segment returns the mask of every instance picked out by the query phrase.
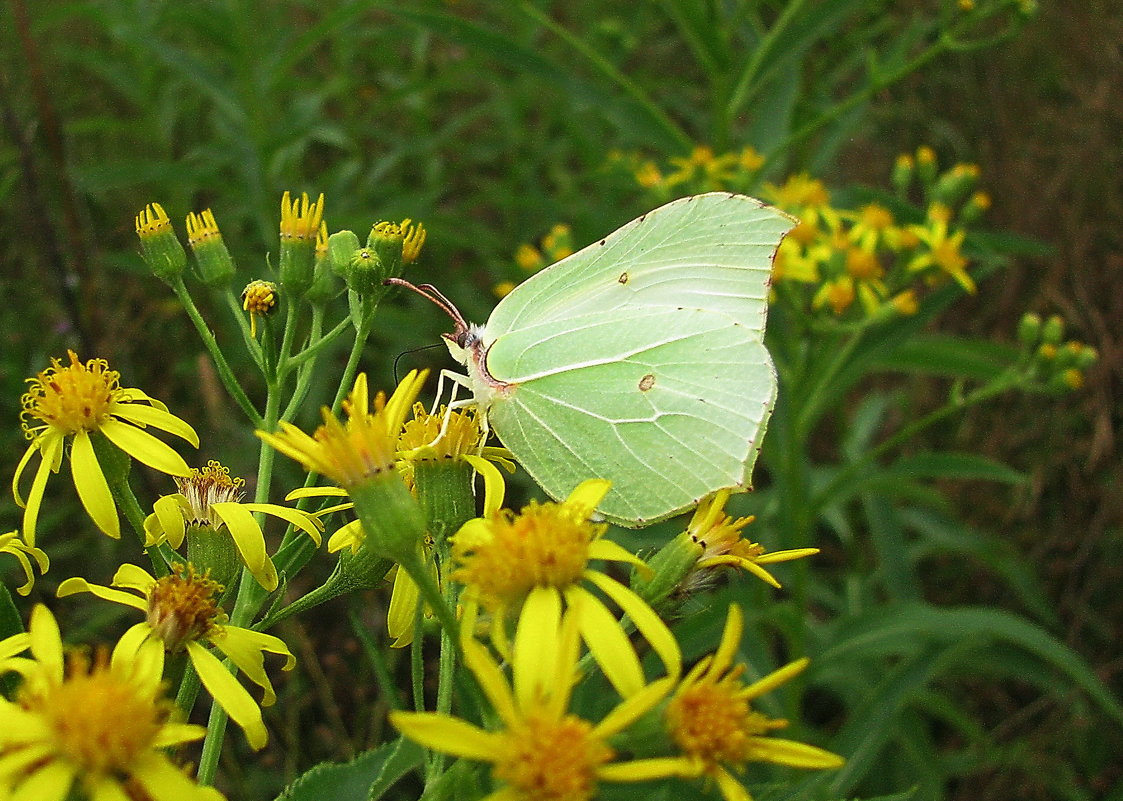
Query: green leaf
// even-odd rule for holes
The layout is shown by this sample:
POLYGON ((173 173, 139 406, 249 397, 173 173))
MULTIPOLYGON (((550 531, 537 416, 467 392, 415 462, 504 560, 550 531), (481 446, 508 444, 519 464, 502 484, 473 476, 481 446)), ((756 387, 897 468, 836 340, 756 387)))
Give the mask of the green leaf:
MULTIPOLYGON (((833 645, 814 658, 821 663, 842 665, 845 660, 913 652, 924 644, 937 643, 950 647, 963 647, 966 655, 979 648, 985 649, 995 641, 1013 644, 1063 673, 1109 715, 1123 724, 1123 707, 1080 655, 1043 628, 1018 615, 991 607, 972 607, 938 608, 922 603, 907 603, 882 606, 868 614, 845 622, 836 633, 833 645)), ((1066 689, 1054 683, 1046 688, 1055 691, 1066 689)))
POLYGON ((889 467, 888 471, 913 478, 983 480, 1015 484, 1023 483, 1028 479, 1024 474, 998 462, 976 454, 961 452, 923 452, 900 457, 889 467))
POLYGON ((313 767, 299 777, 279 795, 276 801, 372 801, 380 798, 396 781, 422 765, 425 751, 420 746, 402 738, 365 752, 348 763, 322 763, 313 767))
POLYGON ((1019 352, 1016 348, 994 342, 947 335, 924 334, 913 336, 879 358, 871 365, 875 370, 894 370, 909 373, 942 375, 952 377, 960 377, 986 381, 1017 361, 1019 352))

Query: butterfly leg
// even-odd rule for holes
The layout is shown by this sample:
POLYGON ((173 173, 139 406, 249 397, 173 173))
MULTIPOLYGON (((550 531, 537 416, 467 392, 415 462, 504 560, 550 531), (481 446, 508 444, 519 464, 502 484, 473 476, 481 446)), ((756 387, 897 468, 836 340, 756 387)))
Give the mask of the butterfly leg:
MULTIPOLYGON (((433 447, 447 432, 451 417, 451 413, 455 410, 475 405, 475 398, 457 399, 458 387, 470 387, 468 376, 446 369, 440 371, 438 380, 437 399, 430 414, 436 414, 440 400, 443 394, 443 382, 447 378, 451 384, 450 397, 444 413, 440 430, 435 438, 428 444, 433 447)), ((489 429, 485 415, 481 425, 483 436, 481 442, 486 439, 489 429)))

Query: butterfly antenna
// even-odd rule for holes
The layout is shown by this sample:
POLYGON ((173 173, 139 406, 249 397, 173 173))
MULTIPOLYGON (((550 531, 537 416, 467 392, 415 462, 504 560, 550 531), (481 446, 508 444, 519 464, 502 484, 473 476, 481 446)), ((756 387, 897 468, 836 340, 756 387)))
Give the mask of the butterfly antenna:
POLYGON ((404 356, 413 354, 432 349, 441 347, 441 343, 434 343, 429 345, 421 346, 403 351, 398 353, 393 362, 393 378, 395 386, 399 381, 399 374, 398 369, 399 363, 404 356))
POLYGON ((459 336, 468 330, 468 325, 462 314, 455 305, 434 286, 427 283, 415 285, 401 278, 391 277, 382 282, 386 285, 401 286, 425 298, 439 307, 452 319, 455 325, 455 335, 459 336))

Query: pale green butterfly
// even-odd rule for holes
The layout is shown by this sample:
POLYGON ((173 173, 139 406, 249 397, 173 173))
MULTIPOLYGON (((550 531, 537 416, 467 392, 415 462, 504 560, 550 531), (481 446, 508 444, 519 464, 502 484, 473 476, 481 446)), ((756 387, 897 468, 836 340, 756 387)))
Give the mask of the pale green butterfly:
POLYGON ((597 242, 530 277, 501 300, 484 326, 468 325, 457 309, 434 287, 390 279, 436 302, 455 320, 455 331, 443 336, 452 355, 467 368, 467 376, 445 371, 441 375, 469 388, 474 399, 452 405, 477 404, 500 440, 549 496, 560 500, 586 478, 610 479, 611 489, 597 509, 611 522, 630 527, 644 526, 687 510, 709 494, 725 488, 746 489, 776 397, 777 381, 771 358, 763 343, 772 262, 781 239, 798 221, 748 196, 711 193, 676 200, 644 215, 597 242))

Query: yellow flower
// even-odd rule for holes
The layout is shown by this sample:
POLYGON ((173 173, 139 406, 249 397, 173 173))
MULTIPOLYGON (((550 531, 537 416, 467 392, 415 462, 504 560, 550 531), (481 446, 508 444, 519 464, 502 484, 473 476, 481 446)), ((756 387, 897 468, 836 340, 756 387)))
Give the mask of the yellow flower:
POLYGON ((935 203, 929 213, 929 223, 925 226, 909 226, 920 242, 928 246, 928 250, 914 257, 906 267, 910 272, 919 271, 934 267, 955 279, 968 293, 975 294, 976 284, 966 270, 968 261, 960 252, 966 233, 963 229, 953 233, 949 231, 949 219, 943 209, 935 208, 939 205, 935 203))
POLYGON ((224 798, 215 789, 197 786, 166 754, 167 749, 204 737, 204 727, 170 721, 173 705, 164 697, 161 676, 162 650, 153 644, 140 649, 119 643, 109 660, 103 651, 91 661, 79 650, 65 661, 58 625, 46 607, 38 604, 32 611, 29 634, 19 634, 0 642, 0 672, 18 672, 24 678, 14 702, 0 698, 0 797, 18 799, 66 799, 76 784, 91 801, 116 801, 129 798, 168 801, 215 801, 224 798), (14 656, 30 647, 32 658, 14 656))
POLYGON ((637 594, 604 573, 588 567, 590 560, 623 562, 647 569, 639 559, 603 536, 607 525, 590 523, 590 516, 609 489, 608 481, 596 479, 581 483, 563 503, 530 503, 517 515, 506 509, 466 522, 451 540, 456 568, 451 578, 466 585, 463 599, 469 610, 478 604, 493 615, 492 637, 501 652, 507 652, 507 621, 522 609, 520 621, 526 621, 526 605, 537 608, 546 603, 565 603, 580 610, 577 617, 581 635, 609 680, 625 698, 640 691, 645 682, 638 658, 618 620, 598 597, 582 585, 591 584, 619 606, 662 659, 669 674, 678 676, 681 658, 678 646, 667 627, 637 594))
POLYGON ((291 199, 289 191, 285 191, 281 202, 281 218, 279 232, 281 240, 297 240, 311 243, 315 240, 320 228, 325 206, 323 192, 316 201, 310 203, 308 194, 304 192, 299 200, 291 199))
MULTIPOLYGON (((278 587, 278 573, 266 551, 264 534, 253 513, 260 513, 276 516, 308 534, 316 544, 320 546, 322 525, 312 514, 270 503, 242 503, 244 479, 230 477, 228 468, 211 459, 204 469, 192 468, 190 476, 175 478, 180 493, 162 497, 154 503, 154 513, 145 520, 146 547, 166 541, 174 548, 179 548, 190 529, 190 538, 220 537, 225 529, 237 550, 238 557, 265 589, 271 592, 278 587)), ((231 576, 223 576, 223 580, 233 580, 231 576)))
POLYGON ((282 453, 302 463, 307 470, 324 475, 346 491, 363 484, 395 468, 398 435, 408 412, 424 384, 428 371, 411 371, 403 380, 388 401, 381 391, 375 398, 372 413, 366 375, 361 373, 343 406, 348 418, 345 425, 325 406, 322 410, 323 423, 311 437, 292 424, 282 421, 280 433, 256 432, 259 437, 282 453))
POLYGON ((662 770, 684 777, 703 775, 715 781, 726 801, 751 801, 751 797, 734 773, 742 773, 747 762, 761 761, 801 768, 822 769, 841 767, 845 760, 831 752, 799 742, 767 736, 771 731, 786 727, 787 721, 770 718, 752 708, 750 702, 781 685, 806 668, 808 659, 798 660, 747 686, 741 680, 743 665, 733 666, 733 658, 739 646, 742 629, 742 617, 739 607, 731 605, 721 642, 713 654, 702 659, 680 682, 667 705, 664 718, 668 733, 680 752, 680 757, 637 761, 636 770, 642 769, 642 763, 648 762, 662 770))
POLYGON ((52 366, 27 381, 31 386, 22 398, 21 426, 31 443, 18 464, 11 486, 17 503, 25 508, 22 530, 29 547, 35 544, 36 524, 49 474, 58 472, 62 462, 66 438, 72 437, 70 456, 73 481, 84 508, 101 531, 115 538, 120 537, 120 524, 112 494, 95 450, 91 435, 99 433, 127 455, 155 469, 174 476, 188 476, 190 468, 172 448, 144 430, 148 425, 173 434, 198 447, 199 438, 189 424, 168 412, 166 406, 138 389, 119 386, 120 373, 108 369, 107 361, 95 358, 81 364, 73 351, 68 351, 71 364, 64 366, 59 359, 52 359, 52 366), (25 502, 18 485, 25 469, 36 452, 41 460, 25 502))
POLYGON ((741 530, 753 521, 753 517, 733 518, 727 515, 724 508, 731 495, 730 490, 721 490, 702 502, 696 509, 686 531, 687 535, 699 546, 699 555, 695 570, 700 572, 723 566, 730 566, 745 570, 776 588, 780 588, 780 584, 762 565, 773 564, 801 558, 819 553, 818 548, 805 548, 784 550, 767 553, 764 547, 742 537, 741 530))
POLYGON ((45 552, 36 547, 27 545, 20 537, 18 531, 14 530, 6 534, 0 535, 0 553, 7 553, 15 557, 23 570, 26 580, 17 590, 20 594, 25 596, 29 594, 34 585, 35 578, 33 569, 28 556, 32 557, 38 566, 40 574, 45 574, 49 568, 49 560, 45 552))
POLYGON ((252 681, 264 690, 262 706, 274 704, 276 696, 263 665, 264 651, 286 656, 285 670, 291 670, 296 660, 283 641, 274 636, 226 624, 226 616, 215 600, 224 588, 206 576, 197 575, 191 566, 175 565, 173 574, 157 579, 135 565, 125 564, 116 572, 110 588, 92 584, 81 578, 69 578, 58 587, 57 595, 62 597, 82 592, 90 592, 100 598, 135 608, 146 614, 146 621, 132 626, 122 637, 116 649, 127 657, 139 652, 152 640, 162 643, 156 660, 162 672, 164 650, 175 653, 185 649, 201 681, 213 698, 244 731, 251 746, 258 750, 266 744, 267 735, 259 707, 250 695, 222 664, 200 641, 208 642, 224 654, 252 681), (126 592, 113 587, 123 587, 133 592, 126 592))
POLYGON ((584 801, 595 797, 601 781, 638 781, 650 776, 632 774, 629 763, 613 763, 616 753, 608 741, 654 707, 667 692, 669 678, 644 686, 610 711, 598 724, 587 721, 567 711, 572 691, 581 678, 576 662, 579 654, 578 610, 573 607, 563 616, 557 598, 543 595, 531 600, 517 626, 510 682, 484 646, 467 636, 463 643, 465 660, 497 715, 500 725, 494 732, 442 713, 390 712, 390 722, 407 737, 433 749, 465 758, 491 763, 493 776, 504 787, 487 798, 506 801, 584 801))

